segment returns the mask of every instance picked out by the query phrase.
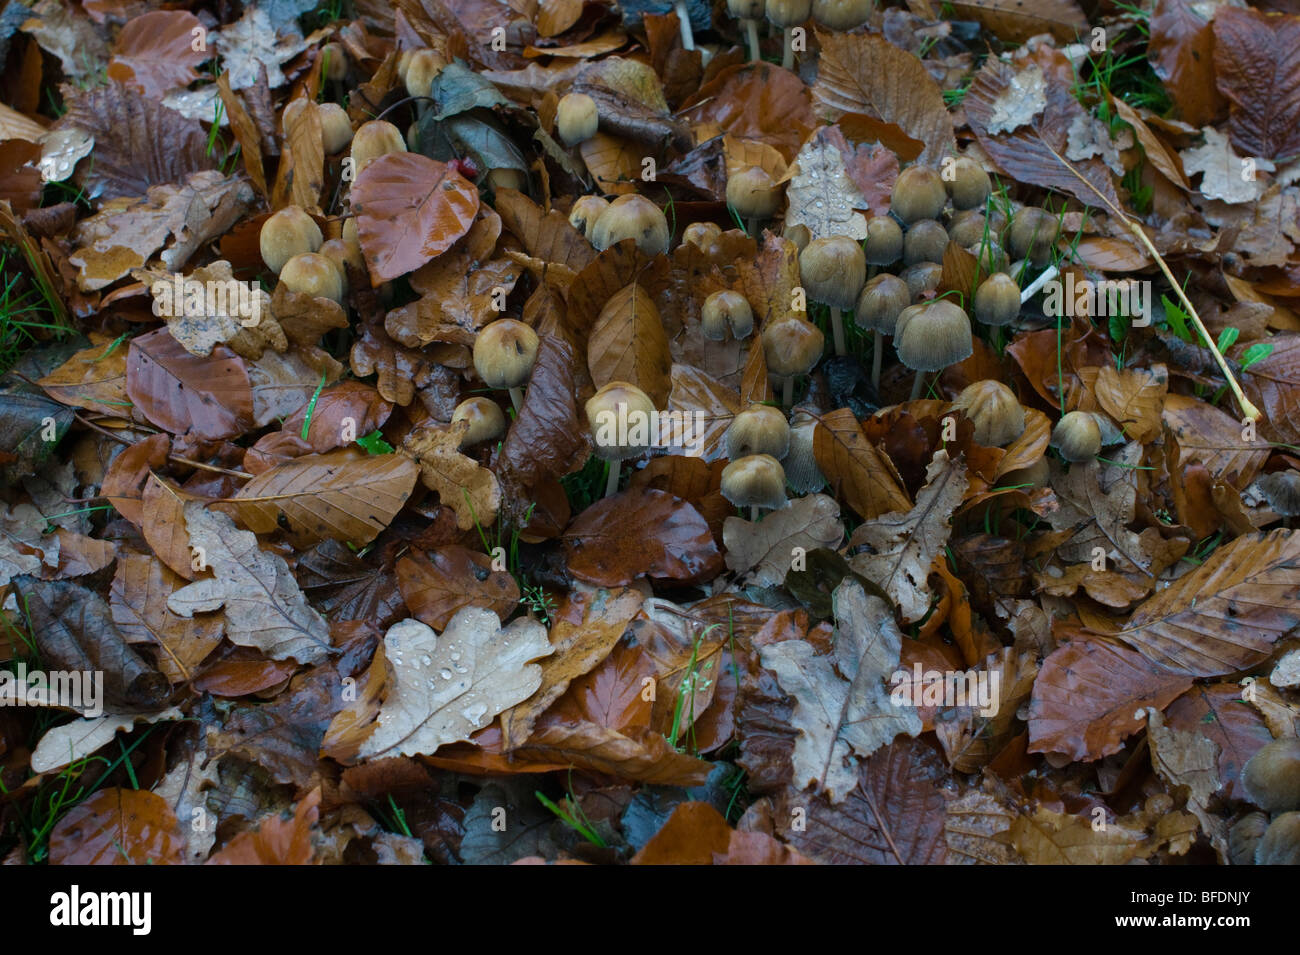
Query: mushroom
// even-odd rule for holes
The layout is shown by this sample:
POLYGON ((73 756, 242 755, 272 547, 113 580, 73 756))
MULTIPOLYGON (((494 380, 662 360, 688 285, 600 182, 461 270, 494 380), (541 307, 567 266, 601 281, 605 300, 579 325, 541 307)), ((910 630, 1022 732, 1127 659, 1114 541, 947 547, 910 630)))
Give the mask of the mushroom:
POLYGON ((721 227, 712 222, 697 222, 687 226, 683 232, 682 237, 683 244, 690 243, 694 245, 703 252, 708 253, 712 245, 722 234, 721 227))
POLYGON ((845 236, 832 236, 812 241, 799 255, 801 280, 810 299, 829 305, 836 355, 844 355, 846 351, 841 309, 853 308, 866 280, 866 262, 861 246, 854 240, 845 236))
POLYGON ((1090 413, 1079 411, 1071 411, 1062 416, 1053 430, 1051 443, 1066 461, 1073 463, 1085 462, 1094 458, 1101 452, 1101 432, 1096 420, 1090 413))
POLYGON ((727 8, 730 15, 741 20, 745 31, 751 62, 758 62, 761 57, 757 20, 764 15, 765 0, 727 0, 727 8))
POLYGON ((793 403, 793 377, 808 373, 821 357, 824 346, 824 335, 816 326, 796 316, 790 316, 781 320, 768 322, 762 333, 762 338, 766 362, 769 372, 783 380, 783 404, 788 407, 793 403))
POLYGON ((899 315, 911 302, 912 297, 906 283, 897 276, 887 273, 873 277, 866 283, 855 307, 854 318, 859 327, 875 330, 871 380, 873 389, 878 389, 883 357, 885 335, 894 335, 896 322, 899 315))
POLYGON ((417 99, 416 105, 417 127, 424 118, 428 109, 428 101, 431 96, 434 82, 448 63, 441 54, 431 49, 426 48, 415 51, 409 58, 403 78, 405 88, 408 95, 417 99))
POLYGON ((323 45, 320 50, 321 74, 325 80, 335 83, 341 83, 346 79, 348 68, 348 60, 343 44, 331 42, 323 45))
POLYGON ((913 165, 900 172, 891 194, 891 210, 905 225, 924 219, 938 219, 946 202, 947 195, 941 175, 929 166, 913 165))
POLYGON ((874 6, 874 0, 813 0, 812 15, 815 21, 835 31, 844 32, 849 31, 867 22, 874 6))
POLYGON ((763 404, 754 404, 734 417, 725 434, 725 440, 729 459, 735 461, 750 455, 765 454, 777 459, 784 458, 789 448, 790 428, 785 416, 779 409, 763 404))
POLYGON ((798 251, 802 252, 812 240, 811 232, 807 225, 800 223, 795 223, 784 226, 782 233, 784 237, 793 243, 798 251))
POLYGON ((896 220, 889 216, 876 216, 867 221, 867 236, 863 248, 865 260, 874 271, 878 267, 890 265, 899 260, 903 252, 904 240, 902 231, 896 220))
POLYGON ((1025 427, 1025 416, 1023 408, 1009 387, 997 380, 982 380, 971 384, 961 391, 953 403, 954 408, 963 411, 974 426, 974 440, 985 447, 1003 447, 1021 436, 1025 427))
POLYGON ((784 469, 775 458, 766 454, 754 454, 734 460, 724 468, 721 478, 721 492, 728 501, 739 507, 750 507, 750 521, 757 521, 760 508, 779 509, 786 505, 784 469))
POLYGON ((468 421, 468 426, 459 446, 463 449, 487 441, 495 440, 505 433, 506 427, 505 415, 498 404, 485 396, 474 396, 459 403, 453 411, 451 422, 468 421))
POLYGON ((1014 280, 1005 272, 997 272, 981 282, 975 293, 973 300, 973 307, 976 319, 983 324, 991 326, 1004 326, 1010 324, 1019 316, 1021 303, 1021 290, 1014 280))
POLYGON ((1274 818, 1256 847, 1255 865, 1300 865, 1300 812, 1293 811, 1280 814, 1274 818))
POLYGON ((934 262, 919 262, 902 270, 898 276, 908 287, 913 303, 921 303, 927 293, 936 291, 942 279, 942 266, 934 262))
POLYGON ((598 390, 585 404, 585 411, 592 434, 595 454, 610 463, 605 493, 606 498, 617 492, 621 461, 641 455, 651 447, 651 419, 657 414, 653 401, 638 386, 622 381, 611 381, 598 390))
POLYGON ((725 340, 729 326, 736 340, 746 339, 753 329, 753 315, 751 307, 747 299, 738 293, 730 290, 721 290, 708 295, 701 309, 701 326, 705 337, 715 341, 725 340))
POLYGON ((817 418, 801 408, 794 411, 791 419, 789 447, 782 463, 788 485, 797 493, 805 494, 817 491, 825 486, 826 480, 815 459, 814 444, 817 418))
POLYGON ((326 154, 331 155, 341 152, 352 140, 353 132, 350 120, 345 110, 336 103, 323 103, 318 106, 318 113, 322 134, 322 144, 326 154))
POLYGON ((1012 255, 1016 258, 1027 258, 1036 265, 1047 264, 1057 237, 1058 219, 1039 207, 1025 206, 1016 212, 1011 221, 1007 236, 1012 255))
POLYGON ((323 236, 319 227, 310 215, 299 206, 288 206, 266 218, 259 233, 259 249, 263 261, 272 272, 278 275, 289 260, 299 254, 319 251, 323 242, 323 236))
POLYGON ((473 345, 473 360, 476 371, 490 389, 508 389, 516 412, 520 410, 522 403, 522 385, 529 377, 538 354, 539 339, 535 331, 525 323, 514 319, 503 318, 490 323, 479 332, 473 345))
POLYGON ((279 274, 279 282, 290 291, 329 299, 342 305, 344 299, 344 279, 342 269, 328 256, 313 251, 292 256, 284 265, 279 274))
POLYGON ((948 234, 950 240, 965 248, 976 244, 983 240, 988 224, 987 220, 983 211, 978 209, 959 210, 949 219, 948 234))
POLYGON ((1234 822, 1228 832, 1228 860, 1232 866, 1255 865, 1256 848, 1269 826, 1269 820, 1266 814, 1259 812, 1251 812, 1234 822))
POLYGON ((354 268, 361 272, 365 271, 364 260, 360 253, 359 247, 350 246, 344 239, 329 239, 320 247, 319 254, 326 256, 335 264, 341 277, 344 296, 349 290, 348 273, 349 267, 354 268))
POLYGON ((361 125, 353 135, 350 154, 352 159, 354 180, 373 161, 383 155, 407 151, 407 146, 400 130, 391 123, 381 120, 371 120, 361 125))
POLYGON ((948 299, 939 299, 920 306, 913 312, 910 308, 900 315, 896 327, 895 344, 898 355, 904 365, 917 372, 911 395, 913 401, 921 396, 925 372, 936 372, 967 358, 973 353, 973 342, 969 318, 963 309, 948 299))
POLYGON ((1245 793, 1250 802, 1270 813, 1286 812, 1300 809, 1300 738, 1286 737, 1271 741, 1255 752, 1242 769, 1242 782, 1245 793))
POLYGON ((794 53, 792 43, 792 28, 806 22, 811 14, 812 0, 767 0, 765 12, 769 22, 784 31, 783 57, 782 65, 785 70, 794 70, 794 53))
POLYGON ((905 265, 910 266, 922 262, 941 263, 943 258, 944 251, 949 241, 948 231, 935 219, 923 219, 915 222, 909 227, 904 237, 903 248, 903 260, 905 265))
POLYGON ((609 207, 610 203, 602 197, 596 196, 582 196, 574 204, 570 212, 568 220, 570 224, 587 238, 591 237, 595 224, 609 207))
POLYGON ((1284 526, 1290 527, 1291 519, 1300 513, 1300 474, 1293 470, 1289 469, 1268 473, 1257 480, 1256 485, 1272 510, 1284 518, 1284 526))
POLYGON ((596 101, 585 93, 568 93, 559 100, 556 116, 556 128, 562 140, 571 147, 591 139, 598 130, 598 111, 596 101))
POLYGON ((994 236, 990 235, 979 240, 966 249, 976 258, 977 267, 982 274, 989 275, 1007 270, 1006 254, 994 236))
POLYGON ((604 251, 623 239, 634 238, 638 248, 649 257, 667 252, 670 239, 670 233, 665 215, 653 202, 637 194, 632 193, 617 197, 596 221, 591 231, 590 239, 597 250, 604 251))
POLYGON ((959 210, 969 210, 983 207, 992 190, 992 183, 988 174, 980 164, 968 157, 959 157, 948 168, 948 174, 944 179, 947 193, 952 198, 954 207, 959 210))
POLYGON ((758 238, 758 221, 771 217, 779 206, 781 195, 780 189, 767 171, 758 166, 751 166, 733 173, 729 173, 726 190, 726 201, 746 223, 748 233, 758 238))

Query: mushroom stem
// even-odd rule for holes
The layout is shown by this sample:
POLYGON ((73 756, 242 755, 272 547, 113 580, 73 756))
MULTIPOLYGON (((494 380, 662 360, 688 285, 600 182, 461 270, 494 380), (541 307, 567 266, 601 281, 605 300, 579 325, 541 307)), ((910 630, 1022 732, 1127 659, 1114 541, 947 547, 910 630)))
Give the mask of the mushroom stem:
POLYGON ((783 406, 790 407, 793 403, 793 387, 794 381, 793 376, 789 376, 784 379, 783 388, 783 406))
POLYGON ((620 475, 621 461, 616 459, 609 462, 608 475, 604 497, 608 497, 612 496, 618 492, 619 479, 620 475))
POLYGON ((685 0, 675 0, 675 11, 679 19, 682 42, 685 50, 690 51, 694 50, 695 46, 689 14, 685 0))
POLYGON ((756 505, 751 505, 750 510, 750 523, 756 523, 759 518, 759 507, 756 505))
POLYGON ((747 233, 756 239, 760 238, 759 225, 759 218, 751 216, 746 221, 747 233))
POLYGON ((910 400, 916 400, 920 398, 923 392, 924 380, 924 372, 917 371, 915 377, 910 400))
POLYGON ((753 19, 744 19, 744 23, 748 44, 750 48, 750 62, 758 62, 760 58, 760 46, 757 21, 753 19))
POLYGON ((782 65, 785 70, 793 70, 794 64, 794 53, 792 45, 792 29, 787 27, 783 30, 784 35, 783 56, 782 65))
POLYGON ((838 356, 842 356, 846 354, 846 349, 841 308, 831 305, 830 310, 835 351, 838 356))
POLYGON ((523 392, 521 387, 513 387, 508 390, 517 416, 521 410, 523 401, 523 392))
POLYGON ((872 372, 871 381, 873 389, 879 391, 880 372, 881 374, 884 346, 884 336, 882 331, 876 330, 874 337, 874 343, 872 365, 872 372))

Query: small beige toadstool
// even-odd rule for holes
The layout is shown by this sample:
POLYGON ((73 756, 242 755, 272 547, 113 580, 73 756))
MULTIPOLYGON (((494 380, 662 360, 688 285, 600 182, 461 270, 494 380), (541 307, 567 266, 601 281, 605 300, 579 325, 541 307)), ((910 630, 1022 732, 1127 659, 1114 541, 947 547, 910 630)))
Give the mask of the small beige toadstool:
POLYGON ((614 200, 595 223, 590 238, 594 247, 603 252, 620 241, 631 238, 635 240, 638 248, 649 257, 665 253, 669 247, 670 233, 665 215, 653 202, 637 194, 633 193, 620 196, 614 200))
POLYGON ((583 93, 568 93, 559 100, 556 116, 556 129, 561 139, 572 148, 592 138, 597 132, 599 119, 597 104, 591 96, 583 93))
POLYGON ((759 222, 771 217, 780 205, 781 190, 767 171, 758 166, 751 166, 728 175, 726 191, 726 201, 746 223, 749 234, 757 238, 759 222))
POLYGON ((1012 323, 1019 316, 1021 303, 1021 289, 1007 273, 997 272, 981 282, 974 295, 973 306, 976 319, 983 324, 991 326, 1004 326, 1012 323))
POLYGON ((319 251, 323 243, 323 234, 311 216, 298 206, 287 206, 266 219, 259 233, 259 251, 264 262, 271 271, 278 275, 289 260, 299 254, 319 251))
POLYGON ((766 454, 778 459, 783 458, 788 451, 790 439, 790 428, 785 416, 779 409, 764 404, 755 404, 736 415, 724 435, 729 459, 734 461, 752 454, 766 454))
POLYGON ((391 123, 381 120, 372 120, 361 125, 353 135, 350 154, 353 165, 352 173, 355 180, 369 164, 379 157, 387 154, 407 151, 407 145, 401 131, 391 123))
POLYGON ((536 332, 528 325, 515 319, 503 318, 490 323, 479 332, 473 345, 473 360, 476 371, 490 389, 508 389, 516 411, 522 407, 522 385, 528 380, 537 357, 540 343, 536 332))
POLYGON ((721 492, 728 501, 739 507, 750 507, 750 521, 757 521, 759 508, 778 509, 786 506, 784 469, 776 459, 766 454, 754 454, 732 461, 723 471, 721 479, 721 492))
POLYGON ((1062 416, 1053 430, 1051 443, 1066 461, 1073 463, 1085 462, 1094 459, 1101 451, 1101 433, 1097 422, 1091 413, 1080 411, 1071 411, 1062 416))
POLYGON ((584 408, 593 438, 594 454, 610 463, 605 496, 610 496, 617 492, 621 461, 639 456, 649 450, 652 438, 650 422, 657 412, 652 400, 638 386, 622 381, 611 381, 598 390, 585 404, 584 408))
POLYGON ((866 262, 861 246, 854 240, 845 236, 832 236, 812 241, 799 255, 801 281, 810 299, 829 305, 836 355, 844 355, 846 350, 841 309, 854 307, 866 279, 866 262))
POLYGON ((962 390, 952 404, 954 408, 963 411, 974 426, 974 440, 985 447, 1004 447, 1024 433, 1025 423, 1024 410, 1011 389, 1001 382, 994 380, 976 381, 962 390))
POLYGON ((747 299, 739 293, 729 290, 721 290, 708 295, 701 309, 701 327, 705 337, 715 341, 725 341, 729 328, 736 340, 743 340, 752 332, 754 323, 752 309, 747 299))
POLYGON ((874 340, 871 381, 873 389, 878 389, 883 357, 885 335, 893 336, 898 316, 911 302, 911 294, 905 282, 897 276, 886 273, 874 277, 866 283, 856 305, 854 316, 857 325, 874 331, 874 340))
POLYGON ((906 225, 925 219, 938 219, 948 198, 940 173, 928 166, 912 165, 900 172, 892 191, 890 211, 906 225))
POLYGON ((474 396, 459 403, 453 411, 452 424, 465 420, 469 424, 460 445, 463 449, 486 441, 496 440, 506 432, 506 422, 505 415, 498 404, 485 396, 474 396))
POLYGON ((913 400, 921 396, 925 372, 938 372, 967 358, 973 353, 973 342, 970 321, 965 311, 955 303, 947 299, 939 299, 921 306, 909 315, 907 310, 900 315, 896 328, 895 346, 900 360, 905 366, 917 372, 911 396, 913 400))
POLYGON ((824 347, 824 335, 814 324, 794 316, 767 323, 762 333, 762 339, 768 371, 783 381, 783 404, 787 407, 793 403, 793 384, 795 376, 808 373, 821 357, 824 347))
POLYGON ((286 262, 279 275, 280 284, 290 291, 329 299, 341 305, 344 301, 344 277, 342 269, 329 257, 320 253, 302 253, 294 256, 286 262))
POLYGON ((576 201, 571 209, 568 220, 571 225, 590 240, 595 224, 609 207, 609 202, 600 196, 582 196, 576 201))

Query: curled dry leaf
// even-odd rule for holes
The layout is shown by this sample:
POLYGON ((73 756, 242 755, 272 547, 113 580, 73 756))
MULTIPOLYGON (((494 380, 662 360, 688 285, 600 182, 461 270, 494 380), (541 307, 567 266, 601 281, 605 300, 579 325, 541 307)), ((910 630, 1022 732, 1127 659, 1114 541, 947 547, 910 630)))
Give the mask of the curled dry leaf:
POLYGON ((210 865, 304 865, 313 863, 315 855, 311 836, 318 825, 321 788, 313 790, 296 805, 292 818, 284 819, 277 815, 264 819, 257 830, 238 833, 226 846, 206 861, 210 865))
POLYGON ((464 531, 477 525, 487 527, 493 524, 501 504, 501 489, 495 474, 459 452, 460 443, 469 423, 463 421, 447 426, 425 424, 408 434, 403 443, 403 448, 419 465, 421 479, 426 487, 437 492, 443 505, 451 508, 456 513, 457 525, 464 531))

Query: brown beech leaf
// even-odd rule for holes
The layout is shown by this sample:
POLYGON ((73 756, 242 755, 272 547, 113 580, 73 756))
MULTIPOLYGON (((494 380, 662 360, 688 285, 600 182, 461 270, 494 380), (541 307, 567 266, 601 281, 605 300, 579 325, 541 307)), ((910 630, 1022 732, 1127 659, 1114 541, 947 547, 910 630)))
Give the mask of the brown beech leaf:
POLYGON ((421 479, 426 487, 438 493, 442 504, 456 512, 457 526, 467 531, 478 523, 482 527, 492 526, 501 505, 501 489, 495 474, 459 451, 460 443, 469 423, 462 421, 449 426, 423 425, 408 434, 403 443, 403 448, 419 465, 421 479))
POLYGON ((675 786, 697 786, 703 784, 712 771, 712 763, 674 750, 663 736, 644 727, 630 727, 623 732, 590 722, 555 722, 539 727, 524 745, 513 752, 516 758, 559 762, 624 779, 656 785, 675 786))
POLYGON ((1120 425, 1126 439, 1146 443, 1161 433, 1161 416, 1168 385, 1168 374, 1164 365, 1156 364, 1149 368, 1126 368, 1118 371, 1113 365, 1107 364, 1099 369, 1094 392, 1102 409, 1120 425))
POLYGON ((1267 14, 1258 10, 1225 6, 1216 10, 1213 24, 1215 81, 1219 92, 1231 103, 1229 127, 1231 141, 1239 154, 1267 159, 1288 159, 1300 154, 1300 15, 1267 14))
POLYGON ((1046 415, 1036 409, 1025 408, 1025 431, 1006 450, 1006 454, 999 463, 996 475, 999 479, 1012 472, 1028 467, 1043 457, 1049 447, 1052 424, 1046 415))
POLYGON ((328 538, 360 544, 368 543, 388 526, 411 494, 420 470, 412 459, 402 454, 367 455, 351 450, 338 450, 323 454, 303 455, 261 473, 246 483, 233 501, 242 523, 256 533, 269 533, 283 526, 313 543, 328 538))
POLYGON ((529 255, 550 264, 561 264, 576 272, 582 271, 596 256, 595 251, 580 232, 569 223, 567 218, 557 210, 544 211, 524 194, 508 189, 498 189, 495 198, 495 209, 500 216, 504 226, 522 242, 529 255))
POLYGON ((790 507, 769 513, 761 522, 754 523, 732 516, 726 518, 723 528, 727 567, 733 571, 748 572, 750 581, 761 587, 781 585, 790 569, 794 555, 820 548, 837 548, 844 537, 844 527, 839 518, 839 507, 832 498, 821 494, 811 494, 794 501, 790 507))
POLYGON ((672 387, 668 399, 668 407, 671 412, 680 412, 685 415, 702 415, 698 420, 702 430, 699 436, 699 455, 706 463, 725 456, 724 436, 733 419, 745 406, 739 395, 734 391, 698 369, 689 365, 673 364, 671 376, 672 387))
POLYGON ((850 547, 861 548, 849 561, 851 567, 884 590, 897 607, 904 623, 920 620, 929 610, 933 598, 927 582, 931 566, 947 543, 951 532, 950 517, 965 495, 968 482, 965 464, 961 457, 953 461, 943 449, 935 453, 927 470, 925 486, 918 492, 915 506, 906 512, 897 511, 882 515, 861 525, 850 539, 850 547))
POLYGON ((1165 397, 1162 419, 1177 439, 1183 466, 1200 463, 1216 478, 1223 480, 1242 491, 1253 481, 1269 455, 1269 443, 1261 437, 1249 438, 1240 420, 1206 402, 1187 395, 1170 394, 1165 397))
POLYGON ((829 118, 834 119, 845 113, 860 113, 897 125, 910 136, 925 143, 925 148, 917 162, 937 166, 941 158, 956 151, 952 122, 938 85, 918 58, 878 35, 863 33, 818 33, 818 40, 822 49, 817 80, 812 89, 813 100, 829 118))
POLYGON ((794 787, 802 790, 814 785, 834 803, 841 803, 856 784, 856 758, 864 759, 902 733, 913 737, 922 731, 921 719, 914 708, 894 706, 884 681, 898 668, 902 637, 888 606, 880 598, 867 595, 856 579, 847 579, 835 591, 833 597, 836 626, 835 653, 819 654, 806 640, 787 640, 759 648, 763 666, 775 673, 782 689, 796 700, 791 724, 800 731, 794 747, 794 787))
POLYGON ((723 560, 704 519, 694 507, 666 492, 640 487, 600 500, 577 516, 563 534, 569 572, 576 578, 602 587, 624 586, 641 576, 687 582, 709 579, 723 567, 723 560))
POLYGON ((593 383, 598 389, 612 381, 625 381, 637 386, 648 395, 658 409, 669 401, 671 359, 668 341, 660 315, 649 295, 641 285, 634 282, 614 294, 603 307, 590 332, 587 359, 593 383))
POLYGON ((1037 0, 1032 5, 1019 0, 957 0, 950 4, 959 19, 976 21, 1002 39, 1014 43, 1021 43, 1038 34, 1050 32, 1060 41, 1071 41, 1088 32, 1089 22, 1075 0, 1037 0))
POLYGON ((1061 753, 1077 761, 1093 761, 1121 750, 1125 738, 1143 728, 1145 718, 1144 708, 1150 706, 1160 711, 1192 685, 1191 677, 1158 668, 1132 650, 1103 640, 1079 639, 1057 648, 1043 663, 1034 685, 1029 712, 1029 752, 1061 753))
POLYGON ((241 434, 252 423, 253 403, 248 374, 244 361, 223 346, 216 346, 209 358, 196 358, 174 339, 165 327, 132 339, 126 365, 126 392, 136 408, 153 424, 177 436, 190 434, 202 439, 213 440, 241 434))
POLYGON ((519 586, 507 571, 493 571, 491 556, 455 545, 448 545, 425 553, 415 551, 401 558, 396 565, 397 582, 406 606, 417 619, 436 630, 446 629, 449 620, 463 607, 470 606, 491 610, 502 619, 509 619, 519 601, 519 586))
POLYGON ((1218 547, 1204 564, 1182 576, 1142 604, 1116 636, 1138 650, 1152 662, 1175 673, 1199 678, 1225 675, 1254 668, 1270 657, 1274 642, 1300 624, 1300 606, 1292 599, 1300 585, 1300 534, 1279 529, 1266 536, 1247 535, 1218 547))
POLYGON ((471 345, 481 328, 500 315, 496 300, 498 287, 508 294, 514 287, 522 271, 519 265, 508 259, 503 258, 480 262, 472 259, 469 253, 457 248, 422 267, 413 274, 411 281, 425 295, 417 301, 393 310, 385 317, 385 328, 394 339, 410 347, 418 347, 434 341, 471 345))
POLYGON ((331 621, 361 620, 385 629, 405 614, 405 607, 390 568, 362 560, 345 544, 331 540, 327 540, 299 556, 297 568, 302 589, 309 593, 315 606, 331 621))
POLYGON ((640 173, 640 162, 644 149, 634 141, 602 132, 598 133, 581 143, 578 148, 582 159, 601 192, 609 194, 624 194, 636 192, 635 184, 640 173))
POLYGON ((1282 333, 1269 338, 1274 349, 1268 356, 1253 364, 1243 374, 1243 388, 1248 396, 1265 414, 1259 425, 1259 434, 1271 440, 1288 444, 1300 444, 1300 334, 1282 333))
POLYGON ((121 451, 109 465, 101 487, 101 493, 123 517, 139 527, 143 523, 142 500, 142 486, 154 468, 161 468, 167 463, 171 445, 168 435, 160 433, 144 439, 121 451))
POLYGON ((126 392, 126 370, 128 349, 123 342, 113 342, 102 336, 95 336, 93 345, 77 352, 56 369, 43 377, 37 382, 51 397, 63 404, 93 411, 114 417, 128 419, 132 418, 132 404, 126 392))
POLYGON ((143 509, 141 529, 146 541, 160 560, 175 573, 188 580, 193 580, 195 576, 184 519, 183 509, 186 500, 192 498, 157 477, 151 471, 146 481, 141 501, 143 509))
POLYGON ((192 30, 203 28, 198 18, 188 11, 170 10, 154 10, 128 20, 118 35, 107 70, 108 77, 111 81, 125 85, 153 99, 159 99, 174 89, 187 86, 198 77, 195 68, 210 56, 206 52, 194 50, 192 30))
POLYGON ((403 620, 389 629, 384 640, 384 655, 391 672, 377 724, 359 752, 363 758, 431 753, 443 745, 467 739, 503 711, 528 698, 541 685, 542 671, 534 661, 553 653, 545 628, 532 619, 520 618, 504 628, 493 611, 467 606, 456 613, 441 636, 417 620, 403 620))
POLYGON ((217 647, 223 633, 223 621, 219 615, 206 615, 190 618, 179 616, 167 608, 167 599, 187 581, 169 569, 155 557, 128 553, 119 558, 109 594, 110 611, 114 622, 128 643, 156 647, 157 666, 173 684, 186 682, 193 678, 195 668, 217 647))
POLYGON ((1263 746, 1272 741, 1273 735, 1257 710, 1242 699, 1243 688, 1238 682, 1229 682, 1209 685, 1198 684, 1171 704, 1164 716, 1168 727, 1208 737, 1218 745, 1217 775, 1229 798, 1248 800, 1241 781, 1241 772, 1247 760, 1263 746))
POLYGON ((662 827, 636 854, 629 862, 633 865, 712 865, 716 856, 725 856, 728 852, 733 831, 723 816, 708 802, 684 802, 677 806, 662 827))
POLYGON ((416 153, 401 152, 383 155, 364 168, 351 188, 353 207, 357 214, 359 237, 374 286, 417 269, 452 246, 470 227, 479 208, 479 193, 473 184, 446 165, 416 153))
POLYGON ((296 805, 292 818, 284 819, 277 815, 265 818, 257 830, 238 833, 228 844, 206 862, 210 865, 305 865, 314 863, 313 833, 317 828, 322 789, 316 787, 296 805))
POLYGON ((1211 19, 1207 18, 1206 8, 1194 0, 1155 0, 1149 22, 1149 54, 1153 69, 1181 113, 1181 119, 1198 128, 1216 120, 1227 105, 1216 89, 1215 74, 1215 38, 1211 19))
POLYGON ((695 92, 681 108, 678 115, 695 126, 710 126, 740 138, 772 144, 789 162, 816 126, 808 89, 795 73, 765 62, 727 66, 695 92))
MULTIPOLYGON (((1039 668, 1034 652, 1017 653, 1013 648, 1004 648, 985 660, 985 667, 975 675, 991 680, 991 675, 997 673, 997 679, 987 711, 975 705, 962 706, 941 713, 935 724, 936 736, 943 747, 951 767, 959 772, 977 773, 994 758, 1018 728, 1017 714, 1021 704, 1028 700, 1039 668)), ((968 673, 966 686, 979 685, 970 683, 968 673)))
POLYGON ((994 865, 1014 865, 1021 861, 1016 852, 998 838, 1010 828, 1017 814, 1015 810, 994 796, 981 790, 971 790, 949 801, 946 808, 945 841, 948 849, 947 864, 994 865))
POLYGON ((912 503, 901 486, 888 458, 869 442, 852 410, 844 408, 819 417, 814 435, 814 454, 821 472, 828 476, 834 490, 864 519, 871 520, 890 512, 905 512, 911 509, 912 503))
POLYGON ((391 413, 392 405, 381 397, 373 387, 355 380, 346 380, 322 389, 315 402, 302 405, 283 422, 283 430, 303 437, 317 453, 323 453, 349 445, 355 440, 383 426, 391 413), (311 405, 310 422, 304 436, 303 425, 308 422, 308 405, 311 405))
POLYGON ((99 791, 72 809, 60 819, 51 832, 49 840, 49 859, 53 865, 161 865, 180 864, 185 843, 176 817, 164 799, 152 792, 109 787, 99 791))

